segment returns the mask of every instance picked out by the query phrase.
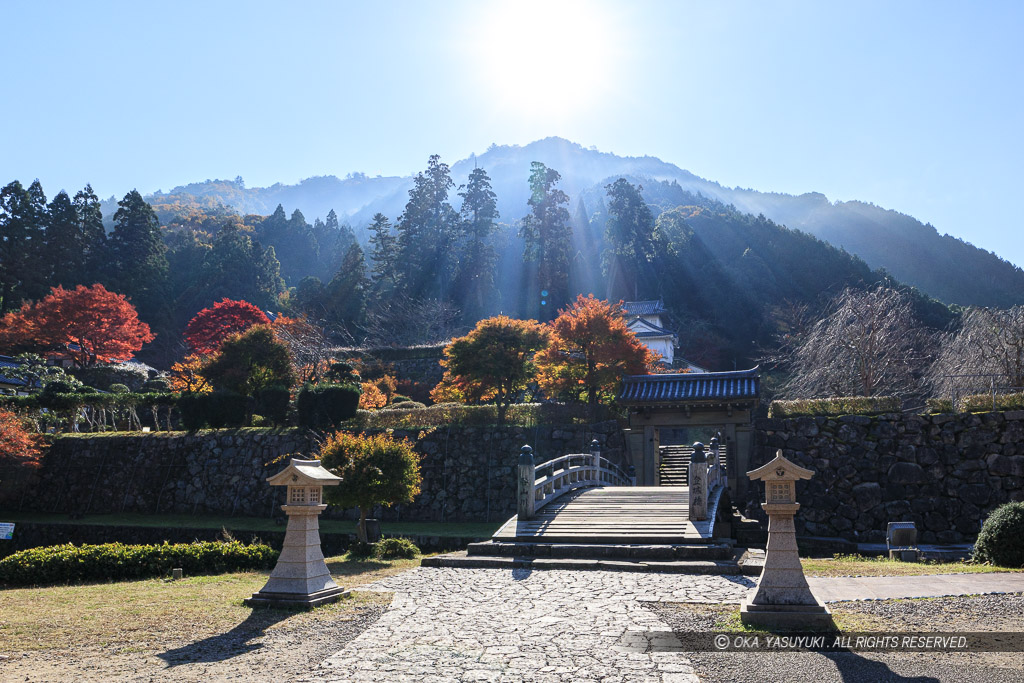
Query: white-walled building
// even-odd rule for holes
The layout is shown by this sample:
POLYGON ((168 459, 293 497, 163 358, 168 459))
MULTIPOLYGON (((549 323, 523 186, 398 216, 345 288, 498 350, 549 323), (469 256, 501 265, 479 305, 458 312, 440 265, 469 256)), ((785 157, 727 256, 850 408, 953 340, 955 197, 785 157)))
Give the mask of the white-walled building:
POLYGON ((651 350, 661 355, 663 362, 668 365, 672 365, 678 360, 683 370, 689 372, 707 372, 707 370, 675 356, 675 349, 678 344, 678 335, 663 327, 661 317, 666 311, 661 300, 641 301, 623 302, 623 312, 626 318, 628 328, 651 350))

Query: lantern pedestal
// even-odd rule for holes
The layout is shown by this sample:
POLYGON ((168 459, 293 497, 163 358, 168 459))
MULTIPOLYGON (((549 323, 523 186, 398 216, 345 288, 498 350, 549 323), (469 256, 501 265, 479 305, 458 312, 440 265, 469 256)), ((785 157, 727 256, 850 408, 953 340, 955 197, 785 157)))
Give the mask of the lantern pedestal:
POLYGON ((759 468, 747 473, 750 479, 765 481, 766 502, 761 505, 769 517, 768 536, 764 565, 757 587, 750 592, 741 606, 740 618, 744 624, 768 627, 794 627, 801 630, 834 627, 829 609, 811 593, 804 575, 798 552, 793 515, 801 508, 795 499, 795 484, 797 480, 810 479, 814 473, 787 460, 778 449, 775 459, 759 468))
POLYGON ((768 626, 801 627, 815 628, 832 626, 832 618, 826 606, 813 595, 806 581, 799 558, 793 518, 800 504, 775 504, 767 503, 762 505, 769 517, 768 539, 764 565, 757 588, 751 592, 741 606, 741 621, 745 624, 768 626))
POLYGON ((321 550, 318 518, 327 506, 323 503, 322 486, 337 485, 341 479, 321 467, 319 460, 309 461, 293 459, 286 469, 267 480, 273 486, 287 486, 287 504, 280 506, 288 517, 285 539, 277 563, 264 587, 244 602, 247 606, 298 607, 310 608, 339 599, 349 594, 332 580, 321 550))

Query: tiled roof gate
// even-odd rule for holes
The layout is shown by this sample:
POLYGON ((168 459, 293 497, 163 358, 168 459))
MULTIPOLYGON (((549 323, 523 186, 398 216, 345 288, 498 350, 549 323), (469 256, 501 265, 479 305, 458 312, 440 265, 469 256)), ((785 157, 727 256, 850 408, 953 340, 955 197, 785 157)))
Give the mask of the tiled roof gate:
POLYGON ((729 372, 690 373, 643 375, 627 376, 623 378, 621 391, 618 400, 625 405, 666 404, 700 401, 720 402, 725 401, 744 401, 757 400, 759 393, 759 385, 760 379, 757 367, 749 370, 729 372))

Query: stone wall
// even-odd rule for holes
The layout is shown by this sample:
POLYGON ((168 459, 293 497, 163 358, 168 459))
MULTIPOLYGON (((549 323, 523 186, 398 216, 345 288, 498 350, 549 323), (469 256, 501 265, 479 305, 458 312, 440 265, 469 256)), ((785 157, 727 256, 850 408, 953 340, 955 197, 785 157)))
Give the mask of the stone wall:
MULTIPOLYGON (((316 456, 316 437, 301 430, 244 429, 137 435, 86 435, 55 438, 44 458, 43 467, 36 471, 0 472, 0 510, 78 514, 121 513, 277 516, 284 499, 284 487, 269 487, 264 479, 283 467, 282 455, 316 456)), ((520 447, 527 443, 534 447, 538 463, 570 452, 586 452, 593 437, 598 439, 606 456, 617 462, 622 458, 622 435, 615 421, 586 426, 507 427, 503 428, 465 427, 438 428, 426 434, 395 432, 416 441, 416 450, 422 454, 423 490, 414 503, 381 510, 377 516, 394 521, 501 521, 514 514, 516 493, 514 471, 520 447)), ((355 512, 328 508, 328 517, 355 517, 355 512)))
MULTIPOLYGON (((796 517, 798 534, 813 536, 837 536, 860 542, 883 542, 888 521, 916 521, 920 543, 972 542, 988 512, 1003 502, 1024 500, 1024 411, 971 414, 845 416, 836 418, 814 417, 758 420, 750 469, 769 461, 780 447, 785 457, 816 472, 811 481, 798 483, 797 497, 802 506, 796 517)), ((763 486, 750 487, 745 514, 762 520, 763 486)))

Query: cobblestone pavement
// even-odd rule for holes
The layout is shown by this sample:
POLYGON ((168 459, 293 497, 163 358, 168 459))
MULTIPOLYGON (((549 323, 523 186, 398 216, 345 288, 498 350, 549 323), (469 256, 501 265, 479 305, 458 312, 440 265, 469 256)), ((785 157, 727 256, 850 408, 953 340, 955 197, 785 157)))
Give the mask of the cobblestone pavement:
POLYGON ((421 568, 369 585, 361 590, 394 591, 393 606, 372 627, 324 662, 320 669, 302 680, 311 682, 342 681, 512 681, 551 682, 574 681, 692 683, 698 681, 687 657, 677 652, 657 652, 659 632, 670 638, 672 630, 655 612, 642 608, 643 601, 738 602, 754 582, 743 576, 703 576, 591 571, 548 571, 440 568, 421 568), (647 652, 636 652, 635 642, 625 643, 638 632, 654 632, 653 642, 647 652))

